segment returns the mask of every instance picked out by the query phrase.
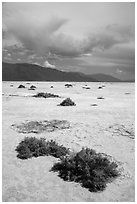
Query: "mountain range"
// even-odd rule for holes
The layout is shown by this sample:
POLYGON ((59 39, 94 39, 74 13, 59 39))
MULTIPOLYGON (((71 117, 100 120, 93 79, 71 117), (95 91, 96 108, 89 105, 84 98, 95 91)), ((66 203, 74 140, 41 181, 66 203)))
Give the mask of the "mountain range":
POLYGON ((119 79, 109 75, 103 74, 99 74, 87 75, 80 72, 69 72, 61 71, 57 69, 47 68, 35 64, 21 63, 14 64, 2 62, 2 81, 64 81, 73 82, 71 81, 80 82, 124 82, 119 79))

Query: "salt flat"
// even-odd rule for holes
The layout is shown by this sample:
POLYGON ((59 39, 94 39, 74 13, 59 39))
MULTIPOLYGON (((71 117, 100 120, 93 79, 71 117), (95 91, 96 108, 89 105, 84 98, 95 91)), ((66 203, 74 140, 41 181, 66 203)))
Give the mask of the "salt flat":
POLYGON ((3 178, 3 201, 8 202, 30 202, 62 202, 98 202, 131 201, 135 201, 135 188, 134 184, 135 178, 135 158, 134 134, 135 106, 135 102, 134 83, 127 83, 79 82, 72 82, 73 87, 65 88, 65 82, 29 82, 30 84, 26 82, 3 82, 2 92, 3 94, 3 102, 2 106, 3 116, 2 118, 3 122, 2 126, 3 132, 2 138, 3 178), (78 184, 73 182, 66 182, 59 178, 56 173, 49 171, 57 159, 50 157, 42 157, 25 160, 21 160, 16 157, 15 149, 18 143, 26 136, 44 137, 48 139, 52 139, 65 146, 70 148, 75 151, 79 150, 83 147, 93 148, 98 152, 102 152, 112 156, 118 162, 122 172, 121 176, 108 185, 105 191, 98 193, 93 193, 82 187, 78 184), (39 134, 32 133, 28 134, 19 133, 11 128, 11 124, 23 122, 26 120, 55 120, 53 119, 64 120, 68 120, 71 124, 71 128, 63 130, 59 130, 52 132, 46 132, 39 134), (39 92, 47 92, 60 95, 62 98, 35 98, 31 96, 39 92), (57 106, 65 97, 70 97, 77 105, 65 107, 61 106, 57 106), (16 88, 21 84, 25 85, 26 89, 20 89, 16 88), (32 85, 37 86, 36 90, 27 90, 32 85), (88 85, 91 89, 82 89, 84 85, 88 85), (101 85, 105 86, 101 89, 97 89, 101 85), (102 97, 105 99, 96 99, 102 97), (13 87, 10 86, 12 83, 13 87), (98 104, 95 106, 91 105, 98 104))

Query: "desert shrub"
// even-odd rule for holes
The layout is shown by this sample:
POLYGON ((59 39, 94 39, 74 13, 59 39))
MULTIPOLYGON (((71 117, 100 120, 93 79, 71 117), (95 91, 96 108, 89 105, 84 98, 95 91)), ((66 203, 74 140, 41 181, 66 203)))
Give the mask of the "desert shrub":
POLYGON ((55 141, 51 140, 52 141, 49 141, 46 143, 48 151, 48 155, 49 155, 53 156, 57 158, 61 158, 67 155, 68 153, 69 155, 69 149, 65 147, 62 145, 57 144, 55 141))
POLYGON ((36 86, 32 85, 31 84, 30 88, 36 88, 36 86))
POLYGON ((30 88, 27 90, 35 90, 35 88, 30 88))
POLYGON ((86 86, 81 87, 84 89, 90 89, 90 86, 89 88, 86 84, 86 86))
POLYGON ((36 88, 37 87, 33 85, 32 84, 28 90, 35 90, 36 88))
POLYGON ((65 129, 70 128, 70 123, 66 120, 53 120, 47 121, 49 120, 45 120, 43 121, 27 121, 23 123, 19 124, 12 124, 12 128, 13 128, 20 133, 25 133, 23 134, 30 133, 36 133, 38 134, 44 131, 51 132, 57 130, 65 129))
POLYGON ((25 86, 23 85, 19 85, 18 88, 25 88, 25 86))
POLYGON ((66 98, 66 99, 62 101, 59 105, 60 106, 75 106, 76 105, 70 98, 66 98))
POLYGON ((65 84, 65 87, 70 88, 68 87, 73 87, 72 84, 65 84))
POLYGON ((99 106, 96 104, 91 104, 91 106, 99 106))
POLYGON ((43 138, 38 139, 34 137, 25 137, 25 139, 19 143, 15 150, 16 151, 18 152, 17 157, 21 159, 26 159, 34 157, 45 156, 51 155, 57 158, 62 158, 60 157, 64 156, 69 153, 69 149, 68 149, 61 145, 58 145, 55 141, 51 140, 52 141, 47 141, 43 138))
POLYGON ((37 97, 42 98, 40 97, 46 98, 50 98, 59 97, 59 96, 54 94, 41 92, 37 94, 32 97, 37 97))
POLYGON ((55 171, 59 172, 59 177, 66 181, 74 181, 80 183, 83 187, 87 188, 91 191, 93 192, 105 190, 106 184, 119 175, 117 168, 117 164, 114 162, 112 162, 105 156, 103 154, 97 153, 94 150, 86 148, 87 149, 82 149, 81 151, 74 155, 67 157, 62 158, 60 162, 56 163, 52 168, 51 170, 57 172, 55 171))
POLYGON ((97 97, 97 99, 104 99, 104 97, 100 96, 102 97, 97 97))
POLYGON ((25 139, 19 143, 19 144, 15 149, 18 153, 17 157, 21 159, 26 159, 34 157, 45 156, 51 155, 57 158, 60 158, 60 162, 54 164, 54 165, 51 170, 51 171, 58 172, 60 177, 64 180, 67 181, 72 181, 80 183, 83 187, 87 188, 92 192, 103 191, 106 187, 107 183, 113 181, 113 179, 119 176, 119 171, 117 169, 118 166, 116 162, 110 160, 108 156, 100 153, 96 153, 96 151, 88 148, 83 148, 80 152, 72 154, 69 150, 69 149, 61 145, 58 145, 55 141, 51 140, 52 141, 46 141, 44 137, 39 139, 34 137, 25 137, 25 139))

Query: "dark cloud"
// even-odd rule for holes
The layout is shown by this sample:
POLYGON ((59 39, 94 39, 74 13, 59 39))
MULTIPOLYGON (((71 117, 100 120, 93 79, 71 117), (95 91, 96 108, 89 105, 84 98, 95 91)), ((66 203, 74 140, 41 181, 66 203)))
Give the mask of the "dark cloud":
MULTIPOLYGON (((97 48, 101 50, 107 50, 115 45, 127 43, 134 41, 134 29, 130 26, 124 26, 116 24, 109 25, 103 29, 93 34, 93 33, 88 34, 88 36, 78 40, 73 37, 66 34, 62 32, 62 27, 67 25, 68 21, 67 19, 60 18, 54 17, 49 20, 45 19, 38 18, 38 16, 30 16, 30 14, 26 12, 24 13, 17 9, 16 12, 10 16, 10 10, 8 14, 4 19, 4 23, 7 33, 7 39, 10 35, 15 37, 19 42, 21 42, 25 49, 32 50, 36 53, 44 56, 50 53, 53 55, 69 57, 76 57, 91 53, 97 48)), ((5 30, 3 31, 4 37, 6 36, 5 30)))

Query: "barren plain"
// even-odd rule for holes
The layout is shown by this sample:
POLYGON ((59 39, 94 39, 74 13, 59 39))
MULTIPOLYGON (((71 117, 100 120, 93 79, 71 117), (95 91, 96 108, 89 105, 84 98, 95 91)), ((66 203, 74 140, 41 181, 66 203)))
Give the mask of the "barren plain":
POLYGON ((119 202, 135 201, 135 143, 134 139, 135 135, 134 127, 135 115, 135 102, 134 83, 119 83, 87 82, 72 82, 73 87, 68 88, 64 86, 67 82, 3 82, 2 93, 3 102, 2 107, 2 120, 3 122, 2 127, 3 131, 2 140, 2 159, 3 177, 2 181, 3 187, 3 201, 6 202, 119 202), (58 177, 57 173, 49 171, 53 165, 58 159, 50 156, 46 156, 24 160, 17 158, 17 153, 14 149, 25 136, 31 137, 32 136, 39 138, 43 137, 48 140, 52 139, 74 151, 78 151, 83 147, 87 147, 111 156, 118 162, 121 169, 121 175, 112 182, 108 184, 106 189, 102 192, 90 192, 79 184, 74 182, 67 182, 58 177), (27 121, 55 120, 66 120, 70 122, 70 128, 48 132, 43 132, 39 134, 33 133, 26 134, 17 132, 12 128, 12 124, 18 124, 27 121), (45 92, 56 94, 61 98, 34 98, 33 95, 40 92, 45 92), (66 97, 70 97, 76 104, 76 106, 58 106, 66 97), (28 90, 32 84, 36 86, 36 90, 28 90), (17 88, 21 83, 27 88, 17 88), (85 89, 85 84, 90 88, 85 89), (103 88, 97 88, 103 85, 103 88), (103 99, 98 99, 99 96, 103 99))

